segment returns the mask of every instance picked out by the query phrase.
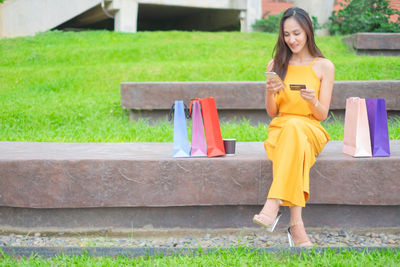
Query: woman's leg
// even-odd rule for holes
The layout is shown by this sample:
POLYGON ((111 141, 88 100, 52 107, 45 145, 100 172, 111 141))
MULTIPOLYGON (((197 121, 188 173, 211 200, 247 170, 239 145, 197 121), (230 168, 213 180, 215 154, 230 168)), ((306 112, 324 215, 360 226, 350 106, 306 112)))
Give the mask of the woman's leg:
POLYGON ((309 197, 309 172, 311 167, 315 161, 315 157, 322 149, 327 140, 323 131, 306 119, 298 118, 291 118, 283 124, 278 137, 272 145, 266 142, 265 148, 269 159, 273 162, 272 166, 273 170, 273 180, 268 194, 268 198, 279 199, 283 201, 283 206, 300 206, 304 207, 309 197))
POLYGON ((290 231, 296 246, 313 246, 313 245, 308 236, 305 230, 304 225, 302 218, 302 207, 298 206, 294 206, 290 208, 290 231))
POLYGON ((290 222, 291 224, 299 222, 303 222, 302 219, 302 207, 298 206, 294 206, 290 208, 290 222))
POLYGON ((271 218, 271 223, 275 220, 275 216, 276 217, 279 210, 280 204, 278 199, 275 199, 269 198, 264 205, 263 209, 260 212, 260 214, 264 215, 270 218, 271 218))

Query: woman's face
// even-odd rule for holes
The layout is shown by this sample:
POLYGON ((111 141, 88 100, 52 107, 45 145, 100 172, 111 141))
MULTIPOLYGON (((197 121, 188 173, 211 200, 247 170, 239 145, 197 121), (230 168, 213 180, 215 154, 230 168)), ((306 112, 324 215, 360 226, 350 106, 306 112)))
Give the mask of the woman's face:
POLYGON ((289 17, 291 18, 286 19, 283 25, 284 37, 284 39, 286 43, 294 54, 298 53, 303 50, 306 46, 307 40, 307 36, 305 32, 298 22, 296 20, 294 17, 289 17))

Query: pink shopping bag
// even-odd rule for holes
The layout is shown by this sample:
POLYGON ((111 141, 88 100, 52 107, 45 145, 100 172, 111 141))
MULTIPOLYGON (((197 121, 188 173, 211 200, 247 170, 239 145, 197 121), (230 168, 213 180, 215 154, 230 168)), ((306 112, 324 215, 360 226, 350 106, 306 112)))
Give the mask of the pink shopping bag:
POLYGON ((360 98, 356 97, 351 97, 346 100, 345 122, 344 129, 344 140, 343 153, 350 155, 354 157, 372 157, 370 134, 366 103, 365 99, 360 98))
POLYGON ((199 100, 195 100, 191 102, 190 106, 192 121, 192 132, 191 153, 191 157, 207 157, 207 147, 204 132, 203 120, 202 117, 200 104, 199 100))

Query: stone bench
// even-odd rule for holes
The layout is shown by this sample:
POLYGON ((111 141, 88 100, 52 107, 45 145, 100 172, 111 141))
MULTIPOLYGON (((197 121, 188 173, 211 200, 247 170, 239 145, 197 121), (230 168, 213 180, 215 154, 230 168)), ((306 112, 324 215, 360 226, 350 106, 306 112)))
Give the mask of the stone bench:
MULTIPOLYGON (((252 215, 260 209, 267 197, 267 191, 272 181, 272 163, 267 159, 262 142, 238 142, 237 155, 230 157, 208 158, 171 158, 172 143, 46 143, 0 142, 0 229, 61 228, 122 228, 126 229, 146 227, 165 228, 210 228, 233 227, 255 227, 251 221, 252 215)), ((398 173, 400 169, 400 140, 390 142, 392 155, 386 158, 353 158, 341 153, 342 141, 330 141, 310 171, 310 201, 304 212, 309 226, 319 227, 324 226, 348 228, 357 227, 394 227, 400 225, 400 181, 398 173)))
MULTIPOLYGON (((270 121, 265 110, 265 82, 123 82, 121 85, 121 104, 123 108, 130 110, 130 117, 135 119, 140 118, 149 118, 152 120, 162 118, 166 118, 172 103, 176 100, 183 100, 188 104, 192 98, 201 97, 213 96, 216 100, 219 115, 222 121, 235 119, 235 116, 238 120, 245 118, 254 123, 264 123, 270 121)), ((330 110, 337 117, 344 118, 344 114, 346 98, 356 96, 366 98, 385 98, 389 115, 400 115, 400 81, 336 81, 334 86, 330 110)))
POLYGON ((381 55, 388 56, 400 56, 400 33, 357 33, 343 38, 342 41, 349 45, 353 49, 360 55, 381 56, 381 55))

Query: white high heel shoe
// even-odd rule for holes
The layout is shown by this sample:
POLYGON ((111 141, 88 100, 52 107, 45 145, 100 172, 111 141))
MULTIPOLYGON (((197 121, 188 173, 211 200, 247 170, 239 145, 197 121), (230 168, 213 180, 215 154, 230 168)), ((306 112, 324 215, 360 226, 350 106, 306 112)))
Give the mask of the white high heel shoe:
MULTIPOLYGON (((272 223, 267 223, 271 221, 273 217, 260 213, 253 216, 253 222, 267 228, 268 231, 273 232, 282 214, 283 213, 279 212, 279 207, 282 203, 282 200, 279 200, 279 205, 277 208, 278 211, 276 216, 272 223)), ((266 204, 266 205, 270 206, 267 204, 266 204)))
POLYGON ((271 220, 271 217, 269 217, 263 214, 258 214, 254 215, 253 220, 253 222, 267 228, 268 231, 273 232, 282 214, 283 213, 279 212, 278 213, 272 224, 269 224, 265 221, 271 220))
POLYGON ((298 225, 304 225, 303 222, 299 222, 295 223, 291 223, 288 229, 287 230, 288 238, 290 247, 301 247, 310 248, 314 246, 314 245, 307 236, 307 238, 296 243, 295 242, 291 233, 290 228, 295 226, 298 225))

